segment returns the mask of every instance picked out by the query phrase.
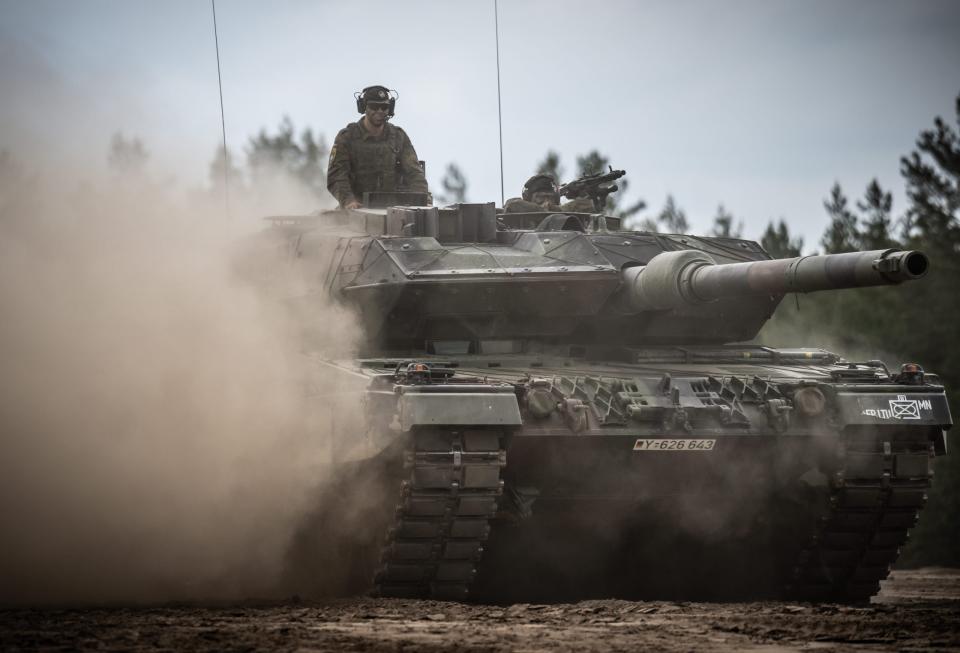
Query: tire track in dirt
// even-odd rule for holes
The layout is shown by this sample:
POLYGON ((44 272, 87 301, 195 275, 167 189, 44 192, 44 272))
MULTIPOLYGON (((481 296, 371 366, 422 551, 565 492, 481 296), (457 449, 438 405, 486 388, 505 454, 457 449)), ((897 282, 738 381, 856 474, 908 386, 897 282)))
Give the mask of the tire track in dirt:
POLYGON ((32 609, 17 608, 0 611, 0 649, 7 651, 127 650, 132 651, 177 650, 218 651, 282 650, 391 651, 632 651, 648 649, 666 651, 881 651, 960 650, 960 570, 925 569, 894 572, 871 604, 851 605, 774 602, 736 603, 589 601, 572 604, 492 606, 424 601, 361 598, 332 601, 250 605, 32 609))

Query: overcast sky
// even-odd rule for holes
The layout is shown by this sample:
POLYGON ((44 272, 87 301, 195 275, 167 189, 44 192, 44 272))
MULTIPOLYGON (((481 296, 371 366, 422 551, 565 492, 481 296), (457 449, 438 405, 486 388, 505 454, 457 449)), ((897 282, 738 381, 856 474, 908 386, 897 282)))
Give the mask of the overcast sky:
MULTIPOLYGON (((769 219, 783 217, 806 241, 808 251, 815 247, 827 222, 822 203, 835 179, 855 198, 874 176, 895 193, 895 213, 905 209, 897 162, 937 114, 953 120, 953 101, 960 90, 960 1, 813 0, 732 2, 540 1, 501 0, 499 7, 505 194, 513 197, 549 148, 560 152, 569 178, 577 156, 595 147, 628 172, 631 199, 644 198, 654 214, 671 192, 697 232, 708 230, 720 202, 746 223, 745 235, 757 238, 769 219)), ((456 162, 467 176, 471 201, 500 201, 494 0, 461 1, 269 2, 219 0, 217 11, 228 145, 237 153, 260 127, 274 129, 284 115, 328 137, 357 117, 352 92, 370 84, 384 84, 400 92, 395 121, 408 131, 436 189, 446 164, 456 162)), ((174 176, 185 187, 204 185, 221 131, 211 6, 209 0, 140 1, 0 0, 0 146, 41 168, 56 162, 102 170, 110 137, 116 130, 143 140, 151 154, 151 171, 174 176)))

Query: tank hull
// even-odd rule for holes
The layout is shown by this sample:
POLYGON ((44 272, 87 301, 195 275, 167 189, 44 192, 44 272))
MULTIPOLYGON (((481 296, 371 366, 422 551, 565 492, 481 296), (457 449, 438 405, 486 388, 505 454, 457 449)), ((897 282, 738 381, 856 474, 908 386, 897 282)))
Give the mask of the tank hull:
POLYGON ((905 386, 867 366, 842 365, 811 350, 808 364, 784 364, 791 351, 766 364, 740 362, 749 348, 731 348, 696 363, 667 363, 671 350, 645 352, 648 364, 625 364, 608 360, 579 361, 521 356, 396 359, 370 359, 337 363, 338 368, 369 376, 370 441, 376 453, 348 464, 335 504, 348 505, 358 486, 364 488, 363 528, 343 529, 337 510, 323 529, 353 539, 328 550, 351 551, 351 577, 334 594, 372 590, 380 595, 493 602, 577 600, 594 597, 742 600, 767 597, 864 601, 879 589, 925 502, 931 479, 931 460, 943 449, 943 431, 951 422, 942 387, 929 383, 905 386), (821 413, 786 418, 775 410, 781 400, 803 403, 797 392, 812 387, 825 397, 821 413), (413 365, 432 370, 427 377, 383 372, 413 365), (891 407, 915 410, 895 416, 891 407))

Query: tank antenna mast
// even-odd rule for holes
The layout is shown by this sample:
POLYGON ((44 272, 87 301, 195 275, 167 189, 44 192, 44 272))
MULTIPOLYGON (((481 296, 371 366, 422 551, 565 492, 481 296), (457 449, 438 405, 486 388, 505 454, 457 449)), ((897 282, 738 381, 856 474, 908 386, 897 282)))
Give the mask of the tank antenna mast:
POLYGON ((498 118, 499 140, 500 173, 501 189, 501 206, 504 206, 504 183, 503 160, 502 114, 501 105, 500 61, 499 54, 499 38, 498 15, 498 0, 494 0, 495 28, 496 50, 497 80, 498 118))
POLYGON ((222 85, 219 50, 215 4, 215 0, 211 0, 211 5, 212 9, 218 77, 218 84, 220 103, 222 133, 223 153, 224 198, 226 218, 229 220, 230 216, 229 193, 228 179, 229 175, 229 164, 225 130, 224 106, 223 102, 222 85))

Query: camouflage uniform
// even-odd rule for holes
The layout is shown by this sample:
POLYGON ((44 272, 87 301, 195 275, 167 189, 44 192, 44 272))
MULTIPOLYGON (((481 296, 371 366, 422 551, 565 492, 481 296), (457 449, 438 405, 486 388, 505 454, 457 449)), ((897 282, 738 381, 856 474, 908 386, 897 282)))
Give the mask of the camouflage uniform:
POLYGON ((595 213, 596 211, 592 200, 588 198, 580 197, 567 201, 561 205, 561 210, 567 212, 574 212, 595 213))
POLYGON ((504 205, 504 209, 506 213, 521 213, 551 211, 560 211, 560 205, 551 202, 539 204, 517 197, 507 199, 504 205))
POLYGON ((401 128, 386 122, 381 136, 374 136, 363 125, 362 120, 352 123, 338 133, 330 153, 327 177, 327 187, 342 207, 352 200, 362 201, 364 192, 387 191, 403 191, 428 192, 428 186, 416 153, 409 138, 401 128))
POLYGON ((559 204, 551 202, 542 204, 538 204, 521 198, 509 198, 504 205, 505 213, 519 213, 552 211, 563 212, 571 212, 594 213, 596 212, 592 201, 588 198, 578 198, 559 204))

